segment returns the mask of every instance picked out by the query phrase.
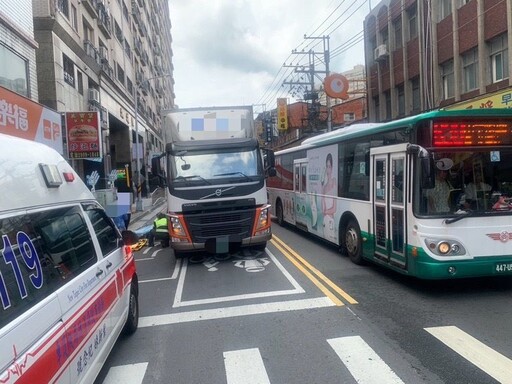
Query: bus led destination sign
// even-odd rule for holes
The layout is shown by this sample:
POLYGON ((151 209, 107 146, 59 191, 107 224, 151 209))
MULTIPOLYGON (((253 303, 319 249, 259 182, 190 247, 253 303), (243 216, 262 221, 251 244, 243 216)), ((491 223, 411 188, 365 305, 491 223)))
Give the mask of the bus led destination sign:
POLYGON ((512 144, 512 126, 510 123, 496 122, 472 122, 464 121, 460 122, 448 121, 442 122, 436 120, 433 124, 433 146, 438 147, 467 146, 485 146, 508 145, 512 144))

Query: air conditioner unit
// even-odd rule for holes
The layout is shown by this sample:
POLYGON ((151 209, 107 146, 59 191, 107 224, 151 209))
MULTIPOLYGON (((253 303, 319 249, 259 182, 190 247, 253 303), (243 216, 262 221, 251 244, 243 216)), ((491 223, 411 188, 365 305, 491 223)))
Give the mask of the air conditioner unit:
POLYGON ((88 91, 88 98, 89 102, 100 104, 100 98, 99 91, 93 88, 89 88, 88 91))
POLYGON ((100 46, 99 49, 99 55, 103 62, 104 61, 108 61, 108 48, 104 47, 105 46, 100 46))
POLYGON ((388 55, 387 46, 384 44, 380 44, 382 45, 377 46, 374 51, 374 60, 379 60, 384 58, 388 55))

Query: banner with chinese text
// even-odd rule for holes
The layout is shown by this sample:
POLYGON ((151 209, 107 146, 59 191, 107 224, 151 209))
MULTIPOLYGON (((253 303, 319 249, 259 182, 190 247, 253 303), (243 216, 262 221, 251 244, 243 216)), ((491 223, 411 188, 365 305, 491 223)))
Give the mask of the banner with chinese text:
POLYGON ((63 155, 63 147, 61 123, 61 114, 5 88, 0 86, 0 133, 6 134, 46 144, 56 150, 63 155))
POLYGON ((287 99, 285 98, 278 98, 277 101, 277 127, 279 131, 286 131, 288 128, 287 106, 287 99))

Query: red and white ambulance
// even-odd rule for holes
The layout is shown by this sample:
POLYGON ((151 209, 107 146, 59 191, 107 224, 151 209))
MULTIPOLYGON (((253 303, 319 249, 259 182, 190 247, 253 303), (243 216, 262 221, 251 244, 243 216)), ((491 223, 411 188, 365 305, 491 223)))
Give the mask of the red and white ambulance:
POLYGON ((129 244, 134 238, 130 232, 121 234, 83 182, 59 153, 43 144, 0 134, 0 383, 93 383, 114 344, 122 332, 129 334, 136 331, 138 323, 138 282, 134 260, 129 244))

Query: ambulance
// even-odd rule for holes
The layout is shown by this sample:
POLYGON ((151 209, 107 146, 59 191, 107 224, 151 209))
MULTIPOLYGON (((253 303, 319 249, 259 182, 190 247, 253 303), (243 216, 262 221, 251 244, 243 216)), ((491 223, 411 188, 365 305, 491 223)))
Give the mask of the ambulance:
POLYGON ((138 281, 133 254, 129 245, 136 241, 135 233, 128 231, 121 234, 87 187, 62 156, 46 145, 6 135, 0 135, 0 383, 93 383, 120 334, 132 334, 138 327, 138 281))

